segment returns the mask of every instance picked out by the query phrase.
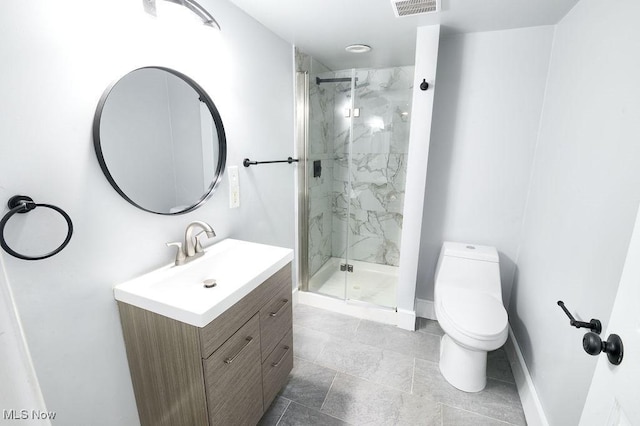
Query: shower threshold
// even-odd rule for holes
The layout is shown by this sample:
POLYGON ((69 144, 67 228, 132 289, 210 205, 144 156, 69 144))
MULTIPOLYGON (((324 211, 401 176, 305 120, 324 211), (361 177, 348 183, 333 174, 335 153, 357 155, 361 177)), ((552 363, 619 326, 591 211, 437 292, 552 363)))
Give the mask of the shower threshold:
POLYGON ((306 304, 358 317, 391 324, 397 324, 396 301, 396 291, 399 267, 360 261, 349 261, 353 266, 353 273, 340 271, 341 258, 331 258, 309 279, 309 292, 299 292, 299 302, 306 304))

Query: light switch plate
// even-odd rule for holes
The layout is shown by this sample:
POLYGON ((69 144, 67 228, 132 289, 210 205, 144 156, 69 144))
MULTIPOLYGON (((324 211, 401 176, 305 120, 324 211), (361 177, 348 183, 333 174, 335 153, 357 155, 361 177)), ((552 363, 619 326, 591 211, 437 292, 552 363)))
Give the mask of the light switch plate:
POLYGON ((229 182, 229 208, 237 208, 240 206, 239 181, 238 166, 231 166, 228 168, 229 182))

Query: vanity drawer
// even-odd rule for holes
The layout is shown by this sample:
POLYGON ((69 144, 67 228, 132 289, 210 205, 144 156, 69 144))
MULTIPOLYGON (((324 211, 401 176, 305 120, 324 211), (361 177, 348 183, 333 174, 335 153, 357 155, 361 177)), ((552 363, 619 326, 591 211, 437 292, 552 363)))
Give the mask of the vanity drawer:
POLYGON ((264 406, 268 408, 277 394, 287 382, 288 376, 293 367, 293 339, 292 330, 290 329, 283 339, 276 345, 276 347, 262 364, 263 388, 264 406))
POLYGON ((292 293, 291 288, 282 287, 278 292, 260 311, 260 321, 262 353, 263 362, 274 349, 278 343, 292 327, 292 293))
POLYGON ((262 395, 261 390, 262 376, 260 360, 260 332, 258 315, 254 315, 249 321, 207 359, 203 360, 207 402, 210 421, 210 425, 255 425, 260 419, 263 413, 262 395))
POLYGON ((200 342, 202 357, 207 358, 228 339, 259 310, 264 304, 268 300, 275 294, 279 292, 283 287, 287 287, 291 292, 291 263, 289 263, 269 278, 263 283, 246 296, 204 327, 200 329, 200 342))

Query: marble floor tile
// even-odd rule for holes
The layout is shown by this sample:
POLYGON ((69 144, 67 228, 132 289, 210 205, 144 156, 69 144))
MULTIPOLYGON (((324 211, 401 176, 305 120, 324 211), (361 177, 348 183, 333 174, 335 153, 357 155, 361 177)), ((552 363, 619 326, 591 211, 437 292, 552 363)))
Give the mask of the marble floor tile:
POLYGON ((410 393, 414 366, 414 360, 412 356, 408 356, 398 352, 383 349, 345 339, 333 338, 326 343, 322 351, 316 359, 316 363, 341 372, 345 373, 377 383, 383 384, 410 393))
POLYGON ((433 401, 370 382, 348 375, 339 373, 336 378, 321 411, 325 413, 354 425, 396 426, 441 425, 441 405, 433 401))
POLYGON ((339 426, 349 424, 340 420, 318 411, 293 402, 292 401, 284 413, 277 426, 339 426))
POLYGON ((295 356, 311 361, 315 361, 327 342, 331 339, 331 335, 327 333, 304 327, 293 324, 293 338, 294 342, 295 356))
POLYGON ((487 362, 487 377, 511 383, 515 383, 515 380, 512 371, 510 362, 507 357, 506 352, 503 348, 488 353, 487 362))
POLYGON ((440 373, 438 363, 416 359, 413 387, 413 393, 456 408, 460 408, 477 414, 517 425, 526 425, 524 414, 515 384, 508 383, 488 378, 486 388, 481 392, 469 393, 458 390, 447 382, 440 373))
POLYGON ((418 316, 416 324, 416 331, 435 335, 439 336, 443 336, 444 332, 437 321, 419 317, 418 316))
POLYGON ((396 326, 378 323, 372 321, 362 320, 360 325, 357 330, 355 338, 356 341, 384 349, 402 352, 404 354, 417 358, 432 361, 439 361, 440 336, 424 333, 418 333, 411 331, 400 329, 396 326))
POLYGON ((299 303, 293 311, 294 320, 294 324, 340 337, 347 338, 351 338, 355 333, 360 321, 360 319, 345 315, 328 311, 299 303))
POLYGON ((468 411, 450 407, 446 405, 442 405, 442 426, 506 426, 510 424, 498 420, 476 414, 468 411))
POLYGON ((325 399, 333 381, 336 375, 335 371, 296 357, 294 360, 294 366, 289 376, 288 381, 283 390, 281 391, 280 396, 314 409, 320 409, 325 399))
POLYGON ((276 426, 278 422, 287 408, 291 402, 290 400, 277 396, 265 413, 258 424, 258 426, 276 426))

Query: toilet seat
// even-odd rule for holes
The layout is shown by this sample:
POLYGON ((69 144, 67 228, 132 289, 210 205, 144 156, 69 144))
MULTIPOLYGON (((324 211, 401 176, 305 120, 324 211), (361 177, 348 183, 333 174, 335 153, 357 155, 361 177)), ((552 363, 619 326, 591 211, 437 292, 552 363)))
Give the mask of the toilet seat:
POLYGON ((469 290, 453 289, 439 292, 439 318, 445 316, 444 320, 453 326, 457 332, 462 334, 469 338, 481 341, 488 341, 503 340, 506 336, 508 321, 508 316, 502 304, 496 299, 488 294, 469 290))

